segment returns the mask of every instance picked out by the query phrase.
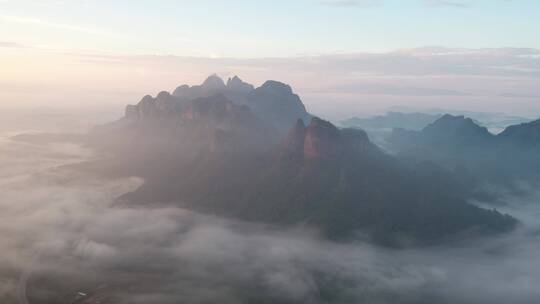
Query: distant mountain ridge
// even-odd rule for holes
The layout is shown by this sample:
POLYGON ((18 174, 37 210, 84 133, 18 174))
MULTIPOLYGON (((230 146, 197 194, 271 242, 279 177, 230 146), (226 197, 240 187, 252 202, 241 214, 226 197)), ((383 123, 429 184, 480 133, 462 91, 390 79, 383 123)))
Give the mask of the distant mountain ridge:
POLYGON ((420 141, 433 144, 445 142, 452 145, 465 148, 476 145, 487 144, 493 145, 500 148, 501 147, 511 148, 511 144, 520 144, 530 146, 535 146, 540 144, 540 120, 509 126, 502 132, 496 135, 489 132, 487 128, 481 126, 473 120, 464 116, 454 116, 449 114, 445 114, 440 118, 427 126, 420 131, 411 131, 398 128, 394 129, 394 137, 399 137, 403 134, 408 134, 411 138, 413 143, 420 141), (396 132, 401 134, 396 136, 396 132))
POLYGON ((459 117, 463 116, 469 118, 476 124, 480 126, 485 127, 492 133, 497 134, 503 131, 506 127, 532 121, 523 117, 511 116, 499 113, 454 111, 441 109, 430 109, 422 111, 416 110, 416 112, 405 109, 400 110, 405 112, 399 112, 400 108, 393 111, 389 111, 382 115, 377 115, 363 118, 355 117, 341 121, 339 125, 344 127, 357 128, 365 130, 373 141, 383 148, 388 151, 394 152, 387 139, 394 129, 401 129, 409 131, 420 131, 429 125, 435 122, 446 114, 452 117, 459 117))
POLYGON ((431 141, 435 144, 439 144, 443 145, 449 143, 453 145, 474 145, 488 143, 493 140, 495 136, 489 132, 487 128, 480 126, 471 119, 463 116, 455 116, 447 114, 430 124, 421 130, 424 139, 431 141))
POLYGON ((401 128, 409 130, 420 130, 429 124, 434 122, 442 116, 441 114, 429 114, 417 112, 409 113, 390 111, 385 114, 365 118, 355 117, 344 120, 339 124, 345 127, 358 128, 373 130, 390 130, 394 128, 401 128))
POLYGON ((537 167, 540 162, 540 120, 507 127, 504 131, 496 135, 489 132, 485 127, 481 127, 471 119, 461 116, 445 115, 420 131, 412 131, 401 129, 395 129, 388 140, 401 157, 414 160, 418 162, 426 160, 452 167, 464 165, 481 183, 489 183, 493 182, 510 186, 517 181, 525 181, 535 183, 540 183, 540 173, 537 167))
POLYGON ((535 147, 540 146, 540 119, 529 123, 524 123, 517 125, 511 126, 505 129, 502 133, 497 136, 500 140, 505 141, 518 145, 531 147, 535 147))

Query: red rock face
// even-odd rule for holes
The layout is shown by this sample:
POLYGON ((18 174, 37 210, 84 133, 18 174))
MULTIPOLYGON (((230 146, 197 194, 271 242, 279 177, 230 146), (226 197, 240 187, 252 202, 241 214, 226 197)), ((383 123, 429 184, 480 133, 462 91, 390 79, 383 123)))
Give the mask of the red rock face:
POLYGON ((351 129, 340 130, 329 122, 314 117, 306 128, 300 118, 292 129, 290 129, 288 135, 282 143, 281 155, 281 159, 287 159, 297 162, 301 162, 305 160, 339 160, 347 150, 353 150, 357 152, 361 152, 371 147, 370 142, 365 132, 360 130, 349 130, 351 129))
POLYGON ((338 157, 342 151, 342 145, 340 138, 339 130, 329 122, 317 118, 313 118, 310 124, 307 128, 304 143, 304 155, 306 159, 332 159, 338 157))
POLYGON ((299 153, 303 154, 304 144, 306 132, 306 128, 302 120, 298 119, 294 127, 289 130, 288 134, 283 143, 284 149, 289 152, 299 153))
POLYGON ((280 157, 282 160, 291 161, 295 163, 301 163, 304 158, 304 144, 306 132, 306 128, 304 122, 299 118, 296 123, 289 131, 287 137, 283 141, 281 146, 280 157))

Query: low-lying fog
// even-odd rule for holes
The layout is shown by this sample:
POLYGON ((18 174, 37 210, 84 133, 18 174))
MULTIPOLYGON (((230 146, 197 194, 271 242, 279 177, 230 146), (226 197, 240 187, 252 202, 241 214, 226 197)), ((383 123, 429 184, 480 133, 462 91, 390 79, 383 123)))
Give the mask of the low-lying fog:
POLYGON ((523 226, 510 234, 488 239, 476 239, 449 246, 401 250, 382 249, 365 243, 339 244, 320 239, 315 232, 302 229, 284 230, 271 227, 230 221, 173 208, 141 209, 116 208, 112 205, 115 197, 138 186, 142 182, 136 177, 116 180, 103 179, 57 168, 65 164, 74 163, 94 157, 93 152, 72 144, 53 144, 41 146, 11 141, 8 137, 15 132, 0 135, 0 249, 2 256, 0 263, 0 303, 70 303, 84 296, 101 295, 118 303, 266 303, 303 303, 359 303, 366 300, 370 303, 532 303, 540 299, 540 239, 539 194, 526 199, 511 199, 507 211, 523 220, 523 226))

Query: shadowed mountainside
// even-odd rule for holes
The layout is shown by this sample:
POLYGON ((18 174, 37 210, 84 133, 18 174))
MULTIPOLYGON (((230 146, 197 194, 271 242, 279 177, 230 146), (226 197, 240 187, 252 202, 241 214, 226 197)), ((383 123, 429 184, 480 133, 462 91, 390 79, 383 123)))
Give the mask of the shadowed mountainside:
POLYGON ((314 117, 306 124, 307 113, 301 101, 288 86, 271 80, 256 89, 234 77, 227 85, 213 75, 200 86, 180 86, 173 95, 163 92, 154 97, 146 96, 136 105, 126 107, 126 116, 116 122, 95 129, 90 137, 92 144, 112 153, 112 158, 85 164, 79 167, 116 175, 135 175, 145 178, 145 183, 140 188, 119 198, 119 204, 126 206, 146 206, 173 205, 201 212, 252 221, 291 225, 303 224, 318 227, 326 236, 337 239, 347 239, 365 236, 377 242, 389 245, 434 242, 468 230, 483 232, 504 231, 514 226, 515 220, 509 216, 476 207, 467 203, 459 190, 460 183, 443 169, 436 166, 423 164, 410 168, 383 152, 371 142, 363 130, 339 129, 327 121, 314 117), (282 111, 287 111, 286 119, 274 116, 282 111), (244 99, 235 99, 231 92, 239 93, 244 99))
MULTIPOLYGON (((79 139, 109 156, 71 167, 114 176, 140 176, 146 181, 139 189, 121 196, 117 204, 135 207, 176 206, 200 212, 251 221, 285 225, 306 225, 316 227, 326 236, 335 239, 349 239, 366 238, 381 244, 396 246, 438 242, 465 232, 486 233, 507 231, 516 224, 516 220, 495 210, 486 210, 467 203, 470 194, 466 180, 435 163, 423 162, 409 165, 385 153, 372 143, 364 131, 356 129, 339 129, 329 122, 309 115, 298 96, 294 94, 289 86, 275 81, 267 81, 257 89, 235 77, 225 84, 219 77, 212 76, 199 86, 181 86, 172 94, 161 92, 156 97, 146 96, 137 104, 127 106, 124 117, 112 123, 97 127, 89 134, 79 139)), ((489 132, 466 120, 456 125, 452 118, 445 116, 447 123, 430 126, 424 131, 438 141, 440 132, 448 132, 460 139, 463 132, 472 134, 464 137, 463 144, 491 141, 489 132)))
POLYGON ((413 163, 425 161, 435 162, 452 170, 462 168, 461 173, 475 181, 470 186, 481 186, 487 184, 493 184, 511 189, 515 187, 517 182, 528 182, 536 185, 540 179, 540 175, 537 165, 540 160, 540 120, 507 127, 503 132, 497 135, 492 134, 485 128, 478 125, 471 119, 461 116, 446 115, 420 131, 412 131, 396 128, 389 138, 392 148, 398 152, 399 157, 413 163))

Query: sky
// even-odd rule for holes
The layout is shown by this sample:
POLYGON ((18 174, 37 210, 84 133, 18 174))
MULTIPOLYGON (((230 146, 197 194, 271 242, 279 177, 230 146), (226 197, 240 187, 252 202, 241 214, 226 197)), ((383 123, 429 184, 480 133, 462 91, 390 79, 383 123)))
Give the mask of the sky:
POLYGON ((266 79, 275 79, 289 82, 303 97, 307 105, 336 117, 351 112, 372 112, 396 105, 467 108, 473 110, 490 107, 496 110, 540 114, 540 108, 537 104, 540 42, 535 29, 540 28, 540 2, 531 0, 371 0, 222 1, 154 0, 111 1, 97 0, 0 0, 0 105, 49 104, 53 101, 64 104, 122 104, 136 101, 139 95, 173 89, 181 83, 195 84, 201 82, 208 74, 217 73, 225 77, 236 74, 257 85, 266 79), (418 75, 414 63, 423 55, 420 65, 431 72, 418 75), (354 61, 353 67, 331 65, 354 61), (347 92, 335 92, 338 86, 348 87, 347 92), (378 65, 369 62, 372 55, 378 58, 378 65), (347 99, 337 95, 348 93, 347 99), (334 88, 323 93, 322 88, 334 88))
POLYGON ((112 52, 126 54, 166 54, 186 56, 259 57, 293 56, 347 52, 377 52, 424 46, 437 46, 469 48, 525 47, 540 48, 534 29, 540 27, 537 15, 540 10, 540 2, 532 0, 317 0, 232 1, 128 0, 2 0, 0 4, 0 37, 7 42, 30 46, 69 51, 112 52))

